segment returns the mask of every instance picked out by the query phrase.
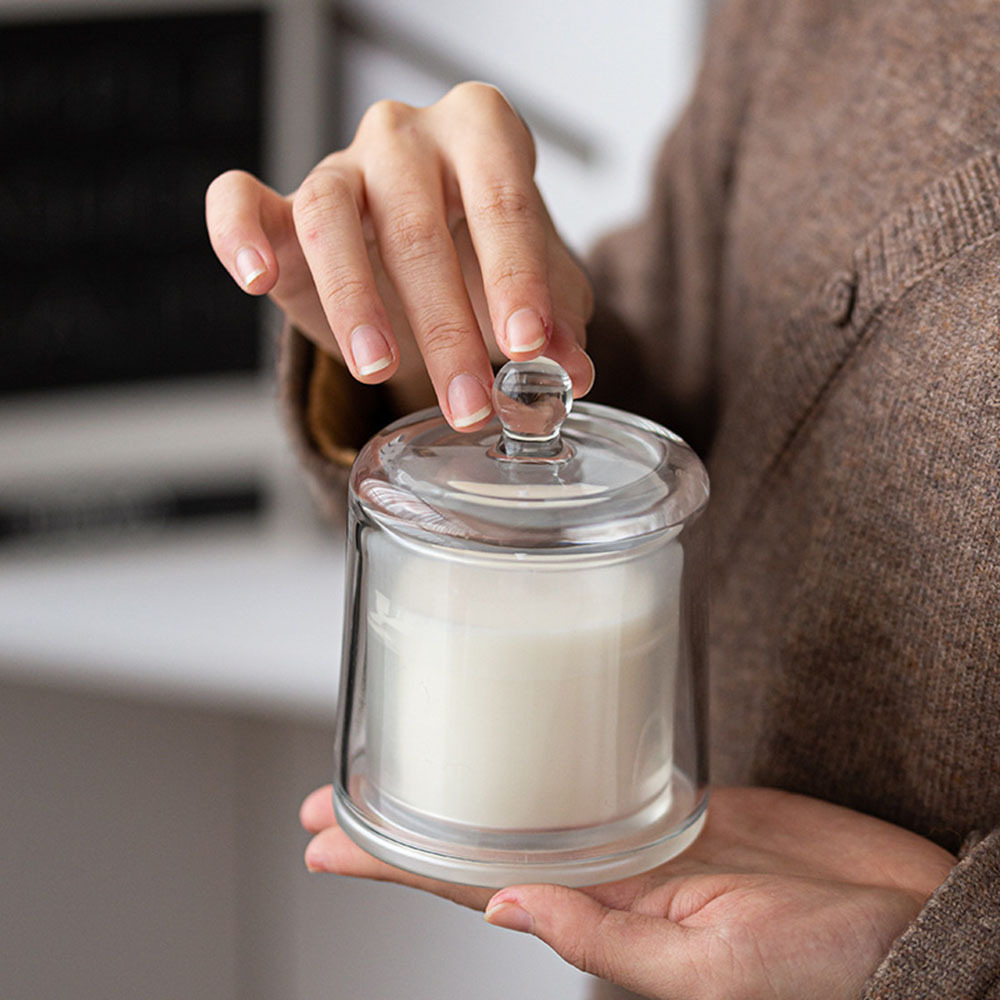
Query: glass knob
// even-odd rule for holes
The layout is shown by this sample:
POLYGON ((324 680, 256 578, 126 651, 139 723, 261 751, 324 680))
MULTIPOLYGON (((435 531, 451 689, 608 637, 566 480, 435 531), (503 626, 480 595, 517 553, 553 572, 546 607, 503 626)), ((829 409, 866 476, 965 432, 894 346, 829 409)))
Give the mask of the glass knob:
POLYGON ((553 456, 562 450, 558 432, 572 408, 573 395, 571 380, 563 368, 549 358, 539 357, 529 361, 509 361, 497 374, 492 391, 492 403, 502 427, 501 451, 508 456, 553 456))

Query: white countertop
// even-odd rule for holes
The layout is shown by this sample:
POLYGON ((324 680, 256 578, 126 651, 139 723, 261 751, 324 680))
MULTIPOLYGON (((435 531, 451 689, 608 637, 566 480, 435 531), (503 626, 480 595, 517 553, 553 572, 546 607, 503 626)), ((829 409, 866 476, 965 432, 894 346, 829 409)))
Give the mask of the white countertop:
POLYGON ((339 673, 343 592, 343 543, 339 536, 313 529, 291 536, 254 526, 210 526, 167 530, 153 537, 43 551, 26 548, 0 550, 0 677, 134 695, 150 696, 219 708, 270 712, 332 721, 339 673))

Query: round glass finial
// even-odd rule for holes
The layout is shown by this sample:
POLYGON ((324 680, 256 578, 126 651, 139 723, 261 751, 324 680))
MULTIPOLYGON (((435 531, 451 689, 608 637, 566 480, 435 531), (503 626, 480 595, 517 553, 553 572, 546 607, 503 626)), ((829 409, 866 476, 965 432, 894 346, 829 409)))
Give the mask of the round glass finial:
POLYGON ((496 375, 492 392, 492 402, 503 430, 503 452, 508 455, 530 455, 545 456, 557 453, 561 449, 559 430, 572 408, 573 394, 572 383, 568 375, 560 365, 544 356, 527 361, 510 361, 496 375))

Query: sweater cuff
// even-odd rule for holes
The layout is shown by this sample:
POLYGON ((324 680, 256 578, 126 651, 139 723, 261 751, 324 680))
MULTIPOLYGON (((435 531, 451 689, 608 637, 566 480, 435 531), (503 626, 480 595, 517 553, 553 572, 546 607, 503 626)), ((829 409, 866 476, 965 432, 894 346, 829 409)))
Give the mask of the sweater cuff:
POLYGON ((862 1000, 1000 1000, 1000 832, 999 828, 979 841, 955 867, 941 886, 934 892, 917 918, 894 944, 891 951, 866 985, 862 1000))
POLYGON ((341 364, 320 350, 290 323, 286 323, 280 337, 278 367, 278 393, 285 424, 297 455, 308 475, 310 485, 320 507, 326 515, 336 518, 342 515, 349 470, 359 450, 371 436, 395 418, 388 393, 382 386, 367 386, 357 382, 341 364))

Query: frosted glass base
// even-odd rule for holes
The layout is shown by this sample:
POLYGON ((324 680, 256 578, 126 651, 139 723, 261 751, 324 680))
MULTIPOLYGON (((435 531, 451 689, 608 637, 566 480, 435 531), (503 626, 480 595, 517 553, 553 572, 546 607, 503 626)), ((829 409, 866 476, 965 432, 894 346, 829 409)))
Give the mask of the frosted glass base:
POLYGON ((613 881, 646 872, 681 853, 695 841, 705 823, 708 798, 708 789, 698 789, 677 769, 663 794, 633 817, 602 827, 547 832, 477 830, 436 821, 404 825, 405 818, 392 809, 392 818, 377 804, 378 797, 359 787, 349 796, 338 784, 334 789, 334 811, 341 827, 355 843, 370 854, 394 866, 422 876, 450 882, 494 888, 523 883, 553 883, 577 887, 613 881))

